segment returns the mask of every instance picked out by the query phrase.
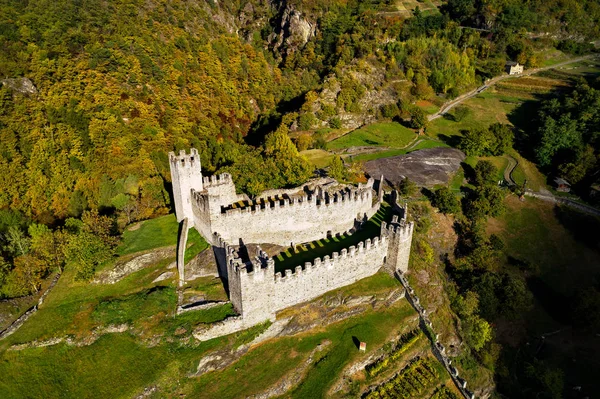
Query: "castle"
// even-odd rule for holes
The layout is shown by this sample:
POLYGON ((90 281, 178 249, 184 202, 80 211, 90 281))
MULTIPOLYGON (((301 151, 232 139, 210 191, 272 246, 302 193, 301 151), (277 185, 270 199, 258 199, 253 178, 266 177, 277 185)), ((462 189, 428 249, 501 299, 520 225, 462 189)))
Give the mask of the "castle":
POLYGON ((383 266, 391 272, 403 273, 407 270, 414 223, 406 222, 406 206, 401 217, 395 216, 390 224, 382 222, 379 236, 365 240, 353 246, 285 271, 275 273, 275 261, 259 248, 252 259, 246 252, 245 244, 273 244, 289 246, 355 231, 378 211, 383 199, 382 179, 375 192, 373 178, 357 187, 332 190, 333 184, 327 181, 293 189, 267 191, 251 200, 247 196, 237 194, 230 174, 202 178, 199 153, 194 149, 188 154, 183 151, 178 155, 171 152, 169 156, 176 216, 181 225, 177 260, 180 286, 184 283, 183 262, 188 229, 194 227, 212 244, 220 275, 226 282, 231 303, 240 316, 229 320, 213 328, 227 334, 274 318, 277 311, 315 298, 331 290, 342 287, 374 274, 383 266))

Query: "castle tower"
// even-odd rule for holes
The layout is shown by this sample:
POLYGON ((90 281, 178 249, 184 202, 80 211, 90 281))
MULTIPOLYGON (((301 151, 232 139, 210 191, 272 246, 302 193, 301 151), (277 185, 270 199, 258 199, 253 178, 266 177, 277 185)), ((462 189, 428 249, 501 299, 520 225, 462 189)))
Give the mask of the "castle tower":
POLYGON ((388 251, 385 263, 385 267, 392 272, 396 272, 405 273, 408 269, 414 224, 412 222, 408 223, 404 222, 405 221, 398 222, 398 217, 394 216, 391 224, 387 226, 384 221, 381 226, 381 236, 387 236, 388 240, 388 251))
MULTIPOLYGON (((202 191, 203 187, 203 182, 201 172, 201 168, 200 157, 196 149, 192 148, 189 155, 183 150, 177 155, 173 152, 169 152, 170 169, 171 173, 173 194, 175 205, 175 210, 177 221, 180 222, 187 217, 190 222, 194 220, 192 208, 192 190, 198 191, 202 191)), ((193 226, 192 222, 189 227, 193 226)))

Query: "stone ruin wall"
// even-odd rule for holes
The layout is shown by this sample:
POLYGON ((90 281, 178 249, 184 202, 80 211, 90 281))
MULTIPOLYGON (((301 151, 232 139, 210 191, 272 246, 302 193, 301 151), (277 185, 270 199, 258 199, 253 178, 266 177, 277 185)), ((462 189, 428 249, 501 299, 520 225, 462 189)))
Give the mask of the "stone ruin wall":
POLYGON ((322 200, 317 199, 315 195, 282 200, 274 204, 269 204, 264 208, 257 206, 227 210, 218 216, 211 218, 211 228, 213 232, 217 232, 227 241, 233 243, 241 237, 247 243, 270 243, 287 246, 292 243, 303 243, 326 237, 329 231, 333 235, 354 229, 356 219, 369 218, 377 212, 379 203, 373 204, 373 190, 363 188, 333 202, 326 203, 322 200))

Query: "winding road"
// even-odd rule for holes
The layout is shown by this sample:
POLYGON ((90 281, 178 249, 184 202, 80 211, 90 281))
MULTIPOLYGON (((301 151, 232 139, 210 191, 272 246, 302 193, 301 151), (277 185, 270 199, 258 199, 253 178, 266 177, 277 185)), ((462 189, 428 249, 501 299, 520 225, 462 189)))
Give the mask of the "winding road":
POLYGON ((595 55, 589 55, 575 58, 550 66, 531 69, 525 71, 521 74, 517 75, 506 75, 506 74, 487 80, 485 84, 448 102, 443 105, 437 113, 428 116, 429 122, 440 117, 441 117, 453 108, 464 101, 477 95, 499 82, 508 79, 517 78, 532 75, 542 71, 553 69, 566 65, 578 62, 595 57, 595 55))

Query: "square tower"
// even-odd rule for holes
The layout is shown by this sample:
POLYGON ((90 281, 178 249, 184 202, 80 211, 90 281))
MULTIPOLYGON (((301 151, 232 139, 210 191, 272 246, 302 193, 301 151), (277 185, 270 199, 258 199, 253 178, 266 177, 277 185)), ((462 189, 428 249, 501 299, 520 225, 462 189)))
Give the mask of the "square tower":
POLYGON ((173 196, 175 204, 175 211, 178 223, 187 217, 190 222, 191 227, 194 221, 192 206, 192 190, 199 191, 203 191, 203 183, 201 169, 200 157, 196 149, 192 148, 189 155, 182 149, 178 156, 173 152, 169 152, 170 168, 172 183, 173 196))

